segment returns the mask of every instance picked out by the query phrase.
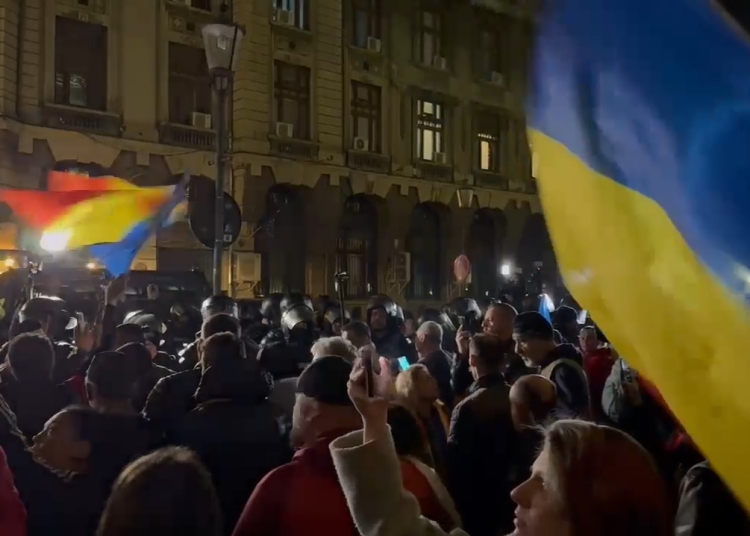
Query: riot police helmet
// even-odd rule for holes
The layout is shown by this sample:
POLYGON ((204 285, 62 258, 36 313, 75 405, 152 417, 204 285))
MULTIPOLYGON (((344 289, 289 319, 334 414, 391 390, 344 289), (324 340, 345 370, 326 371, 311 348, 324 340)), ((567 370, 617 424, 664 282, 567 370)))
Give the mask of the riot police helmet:
POLYGON ((283 313, 281 321, 282 328, 288 333, 292 332, 294 329, 298 329, 303 327, 306 329, 312 329, 315 324, 315 315, 313 309, 305 304, 298 304, 292 306, 283 313))
POLYGON ((398 316, 396 305, 391 298, 383 294, 373 295, 368 301, 367 308, 367 317, 369 317, 373 309, 380 308, 384 310, 389 317, 394 318, 398 316))
POLYGON ((266 321, 272 325, 279 326, 281 319, 281 302, 284 297, 283 293, 270 293, 263 301, 261 305, 261 314, 266 321))
POLYGON ((156 334, 163 335, 167 329, 166 325, 152 312, 141 310, 136 310, 126 315, 123 321, 126 324, 134 324, 140 326, 145 331, 156 334))
MULTIPOLYGON (((325 322, 330 325, 342 321, 341 307, 335 303, 331 303, 326 309, 323 316, 325 322)), ((343 319, 344 323, 349 321, 351 318, 349 311, 345 310, 343 312, 343 319)))
POLYGON ((280 311, 282 315, 287 311, 297 305, 304 305, 314 312, 314 306, 311 298, 305 294, 294 292, 285 295, 280 302, 280 311))
POLYGON ((223 295, 215 295, 207 298, 203 301, 201 308, 201 314, 204 320, 204 321, 213 316, 220 314, 228 314, 237 318, 239 314, 238 308, 236 302, 231 297, 223 295))
POLYGON ((77 318, 68 311, 68 307, 65 301, 58 297, 52 296, 37 296, 28 300, 21 308, 18 314, 18 319, 20 323, 26 320, 35 320, 39 322, 43 325, 47 325, 48 334, 53 337, 60 336, 67 330, 74 329, 77 325, 77 318))
POLYGON ((421 325, 426 322, 430 321, 438 324, 442 327, 444 332, 455 332, 456 328, 453 323, 449 315, 443 311, 436 309, 428 308, 423 310, 418 320, 418 324, 421 325))

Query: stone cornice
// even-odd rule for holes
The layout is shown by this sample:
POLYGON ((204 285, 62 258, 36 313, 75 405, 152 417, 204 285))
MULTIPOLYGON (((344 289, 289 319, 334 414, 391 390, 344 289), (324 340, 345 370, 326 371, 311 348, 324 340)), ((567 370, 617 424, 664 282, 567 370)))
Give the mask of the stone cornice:
MULTIPOLYGON (((265 155, 241 153, 232 157, 235 190, 242 189, 243 179, 261 175, 264 167, 269 168, 276 182, 313 188, 322 177, 326 177, 331 185, 338 186, 342 178, 348 179, 354 194, 364 193, 385 198, 395 185, 400 195, 409 196, 413 187, 420 202, 435 202, 450 206, 458 188, 472 188, 479 208, 505 209, 510 204, 520 207, 526 204, 533 213, 540 212, 541 208, 538 196, 520 192, 514 192, 480 187, 467 183, 429 181, 407 176, 366 172, 322 162, 300 161, 265 155)), ((139 165, 148 165, 150 155, 157 155, 163 157, 172 175, 187 171, 192 174, 215 178, 214 152, 191 150, 155 143, 96 135, 24 124, 11 119, 0 118, 0 130, 9 130, 18 135, 18 153, 33 154, 33 140, 42 140, 48 143, 51 152, 56 161, 74 160, 83 163, 95 163, 107 168, 111 167, 121 151, 130 151, 136 154, 139 165)))

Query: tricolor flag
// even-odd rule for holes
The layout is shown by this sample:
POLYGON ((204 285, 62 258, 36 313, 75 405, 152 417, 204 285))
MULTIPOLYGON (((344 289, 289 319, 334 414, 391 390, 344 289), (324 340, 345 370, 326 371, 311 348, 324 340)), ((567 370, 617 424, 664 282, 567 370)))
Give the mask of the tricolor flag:
POLYGON ((0 199, 10 206, 16 218, 25 225, 41 232, 40 246, 47 251, 73 250, 88 247, 93 255, 115 276, 128 272, 137 252, 141 249, 153 232, 170 221, 173 214, 184 201, 186 184, 182 181, 179 185, 146 188, 133 185, 122 179, 113 177, 91 178, 73 173, 52 172, 49 177, 49 191, 6 190, 0 191, 0 199))

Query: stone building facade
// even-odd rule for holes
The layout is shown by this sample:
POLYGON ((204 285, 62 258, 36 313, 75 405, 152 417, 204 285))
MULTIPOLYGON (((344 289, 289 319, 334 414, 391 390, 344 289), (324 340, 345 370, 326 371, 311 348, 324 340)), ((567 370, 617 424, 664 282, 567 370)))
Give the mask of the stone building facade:
MULTIPOLYGON (((532 22, 531 13, 518 0, 494 0, 493 10, 448 0, 235 0, 228 5, 235 20, 246 28, 233 89, 230 191, 241 207, 244 222, 240 238, 226 254, 225 286, 237 296, 251 296, 284 289, 303 290, 313 295, 334 293, 334 273, 348 272, 347 292, 355 302, 376 290, 413 303, 439 303, 461 293, 488 294, 502 284, 499 266, 506 262, 527 271, 539 261, 552 278, 556 272, 533 179, 533 154, 524 135, 523 99, 532 22), (452 260, 464 252, 473 262, 471 283, 458 285, 452 276, 452 260)), ((0 187, 43 188, 47 171, 72 167, 126 177, 141 185, 163 184, 186 172, 215 179, 215 104, 210 91, 200 35, 201 26, 219 19, 221 0, 0 0, 0 187)), ((178 224, 146 247, 135 264, 140 268, 210 267, 210 252, 196 242, 186 224, 178 224)))

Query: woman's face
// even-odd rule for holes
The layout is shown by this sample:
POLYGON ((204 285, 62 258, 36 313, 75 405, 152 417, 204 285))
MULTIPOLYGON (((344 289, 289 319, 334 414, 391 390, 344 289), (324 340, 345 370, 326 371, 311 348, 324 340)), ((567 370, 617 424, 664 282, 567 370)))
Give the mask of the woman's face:
POLYGON ((511 497, 517 505, 515 512, 515 530, 512 536, 571 536, 570 527, 565 515, 563 504, 560 495, 554 487, 551 477, 547 447, 544 448, 532 467, 532 476, 526 481, 514 489, 511 493, 511 497))

